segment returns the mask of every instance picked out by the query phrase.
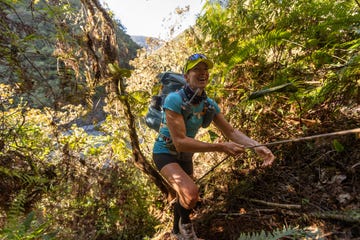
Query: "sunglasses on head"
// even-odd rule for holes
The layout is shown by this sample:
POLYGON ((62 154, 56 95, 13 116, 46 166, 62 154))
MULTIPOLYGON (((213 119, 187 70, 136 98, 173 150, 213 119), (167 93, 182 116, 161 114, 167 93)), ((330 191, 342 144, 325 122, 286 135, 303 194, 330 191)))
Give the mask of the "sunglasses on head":
POLYGON ((202 54, 197 53, 192 55, 188 58, 188 61, 194 61, 200 59, 207 59, 207 57, 206 56, 202 54))

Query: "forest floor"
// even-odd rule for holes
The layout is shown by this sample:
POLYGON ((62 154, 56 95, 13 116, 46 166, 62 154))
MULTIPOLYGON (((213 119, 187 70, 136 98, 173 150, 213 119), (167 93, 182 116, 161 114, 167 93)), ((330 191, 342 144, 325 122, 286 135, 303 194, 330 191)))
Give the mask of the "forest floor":
MULTIPOLYGON (((246 169, 242 160, 229 159, 227 163, 224 163, 200 182, 201 200, 193 215, 194 226, 199 237, 209 240, 225 240, 239 239, 240 235, 249 237, 251 232, 253 238, 242 238, 246 239, 360 239, 360 137, 353 134, 329 139, 293 143, 271 149, 275 154, 279 154, 274 165, 265 169, 246 169), (293 229, 298 229, 297 234, 290 234, 293 229), (279 237, 274 238, 270 233, 279 237)), ((171 239, 164 236, 162 239, 171 239)))

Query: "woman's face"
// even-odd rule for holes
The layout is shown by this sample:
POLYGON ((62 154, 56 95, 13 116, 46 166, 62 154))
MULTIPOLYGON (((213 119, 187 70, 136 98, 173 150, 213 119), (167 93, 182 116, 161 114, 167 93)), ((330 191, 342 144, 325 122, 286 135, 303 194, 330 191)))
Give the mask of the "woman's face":
POLYGON ((194 90, 198 88, 201 90, 202 90, 207 86, 209 78, 209 73, 207 64, 203 62, 199 62, 195 67, 190 70, 185 74, 185 78, 190 87, 194 90))

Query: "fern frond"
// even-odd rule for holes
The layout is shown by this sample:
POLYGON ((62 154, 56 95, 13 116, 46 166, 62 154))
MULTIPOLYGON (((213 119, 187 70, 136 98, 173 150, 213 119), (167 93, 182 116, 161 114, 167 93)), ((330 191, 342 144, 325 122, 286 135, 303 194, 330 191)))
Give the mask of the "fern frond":
POLYGON ((284 43, 284 39, 288 40, 291 36, 291 32, 280 30, 274 30, 263 34, 260 34, 246 41, 240 41, 237 47, 233 53, 233 55, 229 61, 231 66, 241 63, 251 57, 258 55, 262 52, 266 53, 269 49, 273 47, 278 46, 284 43))
POLYGON ((34 176, 26 173, 0 166, 0 174, 2 174, 9 178, 14 178, 19 179, 22 184, 29 185, 42 185, 45 181, 46 183, 46 179, 44 179, 38 176, 34 176))
POLYGON ((12 203, 10 209, 8 213, 8 218, 11 222, 12 220, 16 222, 19 215, 23 214, 25 209, 24 206, 24 205, 26 201, 27 191, 24 189, 22 189, 12 203))
POLYGON ((316 237, 317 233, 314 233, 300 229, 297 227, 291 227, 287 228, 285 227, 282 229, 278 229, 270 233, 268 233, 264 231, 262 231, 258 233, 245 233, 240 235, 238 239, 239 240, 265 240, 263 239, 270 240, 276 240, 281 239, 285 237, 292 239, 299 239, 303 237, 309 238, 312 239, 316 237))

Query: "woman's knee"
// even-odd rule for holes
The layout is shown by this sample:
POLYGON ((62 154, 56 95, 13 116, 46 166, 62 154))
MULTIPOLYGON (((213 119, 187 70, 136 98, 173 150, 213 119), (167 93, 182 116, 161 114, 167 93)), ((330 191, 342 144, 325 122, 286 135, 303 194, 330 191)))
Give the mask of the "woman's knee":
POLYGON ((195 206, 199 199, 199 191, 197 186, 195 185, 193 185, 180 193, 180 200, 182 203, 183 207, 190 209, 194 207, 196 207, 195 206))

